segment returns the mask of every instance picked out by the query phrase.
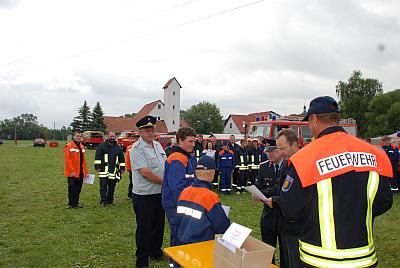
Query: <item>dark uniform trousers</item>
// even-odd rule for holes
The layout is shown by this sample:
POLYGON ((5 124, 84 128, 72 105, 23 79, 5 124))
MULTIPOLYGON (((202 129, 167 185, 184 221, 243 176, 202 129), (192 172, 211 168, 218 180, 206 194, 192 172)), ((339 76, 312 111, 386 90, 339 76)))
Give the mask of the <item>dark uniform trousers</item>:
POLYGON ((145 195, 141 195, 133 194, 132 197, 133 208, 136 215, 136 244, 137 248, 136 253, 136 264, 138 267, 143 266, 147 266, 149 261, 149 257, 156 258, 160 258, 163 254, 162 249, 161 251, 163 241, 165 217, 161 199, 161 194, 145 195))
POLYGON ((239 192, 244 192, 245 189, 243 188, 247 186, 248 176, 248 170, 241 170, 239 169, 238 183, 237 190, 239 192))
POLYGON ((118 179, 100 178, 100 191, 101 202, 104 202, 108 204, 112 204, 114 200, 114 192, 117 180, 118 179))
POLYGON ((133 183, 132 180, 132 172, 129 172, 129 179, 128 194, 128 198, 132 198, 133 183))
MULTIPOLYGON (((280 267, 283 268, 288 267, 285 264, 284 246, 280 235, 278 235, 276 223, 277 211, 278 208, 272 208, 272 209, 265 205, 260 219, 260 227, 261 231, 262 241, 276 248, 277 239, 279 243, 280 263, 280 267)), ((275 265, 275 257, 274 255, 272 262, 275 265)))
POLYGON ((68 205, 72 207, 76 207, 78 205, 79 201, 79 197, 82 187, 83 181, 83 177, 81 176, 80 178, 68 177, 68 195, 69 201, 68 205))

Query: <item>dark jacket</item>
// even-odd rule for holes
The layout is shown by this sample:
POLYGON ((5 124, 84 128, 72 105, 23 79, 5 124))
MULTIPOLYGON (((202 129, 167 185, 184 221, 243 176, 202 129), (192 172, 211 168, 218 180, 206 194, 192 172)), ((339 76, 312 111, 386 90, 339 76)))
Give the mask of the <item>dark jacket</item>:
MULTIPOLYGON (((320 266, 323 262, 338 263, 345 266, 347 262, 358 263, 363 261, 365 267, 373 267, 376 263, 376 256, 372 236, 373 218, 382 214, 392 206, 393 198, 390 188, 389 179, 371 171, 349 171, 303 188, 302 183, 296 170, 303 167, 290 164, 280 195, 280 205, 285 217, 289 220, 299 222, 301 226, 301 231, 299 235, 300 256, 303 262, 309 263, 311 267, 320 266), (335 249, 346 250, 346 256, 340 253, 335 249), (313 260, 317 260, 319 265, 313 264, 313 260), (335 244, 333 249, 329 245, 335 244)), ((337 127, 331 127, 323 131, 315 142, 314 147, 324 142, 319 139, 325 135, 337 132, 344 132, 343 128, 337 127)), ((366 148, 365 142, 360 141, 360 148, 366 148)))
MULTIPOLYGON (((275 173, 274 165, 269 161, 267 161, 260 164, 258 180, 255 182, 255 186, 268 198, 278 195, 279 183, 279 174, 275 173)), ((279 206, 274 206, 271 208, 265 204, 263 210, 261 217, 262 226, 268 226, 270 229, 277 230, 277 221, 279 206)))
POLYGON ((110 144, 108 139, 101 143, 98 147, 96 151, 95 158, 95 169, 99 171, 99 178, 121 179, 121 170, 125 170, 125 159, 124 154, 121 147, 115 142, 114 144, 110 144))
POLYGON ((248 152, 246 148, 239 147, 235 152, 235 155, 236 165, 239 169, 240 170, 247 170, 248 168, 248 152))

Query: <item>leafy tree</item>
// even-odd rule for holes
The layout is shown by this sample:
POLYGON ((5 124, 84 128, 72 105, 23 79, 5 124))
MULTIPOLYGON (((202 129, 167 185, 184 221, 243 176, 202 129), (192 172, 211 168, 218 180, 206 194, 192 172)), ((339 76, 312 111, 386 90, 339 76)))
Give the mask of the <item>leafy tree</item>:
POLYGON ((336 92, 339 98, 339 104, 342 118, 351 118, 356 119, 358 128, 359 135, 363 137, 365 136, 367 129, 367 123, 365 115, 368 110, 368 104, 374 97, 379 95, 383 93, 382 84, 378 80, 374 79, 367 78, 363 78, 361 71, 355 70, 350 77, 347 82, 339 81, 336 87, 336 92))
POLYGON ((197 133, 211 133, 209 132, 217 133, 221 133, 224 127, 221 113, 219 108, 215 104, 204 101, 190 107, 184 114, 184 118, 189 124, 191 126, 195 129, 197 133))
POLYGON ((101 131, 104 132, 106 128, 106 126, 104 122, 104 115, 103 111, 99 102, 97 102, 95 107, 93 109, 91 116, 91 130, 101 131))
POLYGON ((0 122, 0 137, 4 139, 13 139, 15 131, 17 135, 17 139, 21 140, 25 140, 34 139, 38 137, 46 138, 44 137, 48 134, 48 129, 44 126, 38 123, 36 115, 25 113, 11 119, 5 119, 0 122))
POLYGON ((400 130, 400 89, 396 89, 396 90, 374 97, 370 102, 368 107, 369 109, 365 116, 368 122, 367 134, 372 137, 377 136, 393 133, 400 130))
POLYGON ((124 116, 122 117, 129 118, 134 117, 136 113, 130 113, 132 114, 127 113, 129 114, 124 114, 124 116))

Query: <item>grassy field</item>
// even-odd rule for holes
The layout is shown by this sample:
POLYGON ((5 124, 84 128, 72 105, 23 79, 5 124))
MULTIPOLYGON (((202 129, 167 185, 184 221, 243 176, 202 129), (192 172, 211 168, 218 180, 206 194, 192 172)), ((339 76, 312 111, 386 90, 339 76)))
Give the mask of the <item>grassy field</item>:
MULTIPOLYGON (((0 206, 1 210, 0 229, 0 267, 134 267, 135 261, 134 253, 135 249, 134 237, 135 229, 135 218, 130 200, 127 199, 128 180, 125 173, 122 182, 117 185, 115 207, 99 207, 98 181, 93 185, 83 185, 80 201, 86 206, 81 209, 71 210, 67 209, 67 180, 63 176, 63 162, 62 143, 60 148, 32 148, 32 141, 20 143, 16 146, 8 142, 0 147, 0 206)), ((400 245, 398 238, 400 219, 400 198, 396 195, 394 207, 388 213, 376 219, 374 237, 376 242, 380 267, 400 267, 400 245)), ((252 235, 260 239, 259 220, 262 206, 251 201, 249 195, 240 196, 222 196, 222 203, 231 207, 231 220, 253 229, 252 235)), ((89 150, 87 154, 89 167, 93 173, 94 150, 89 150)), ((167 267, 167 263, 152 262, 151 267, 167 267)), ((164 246, 168 246, 168 225, 165 227, 164 246)))

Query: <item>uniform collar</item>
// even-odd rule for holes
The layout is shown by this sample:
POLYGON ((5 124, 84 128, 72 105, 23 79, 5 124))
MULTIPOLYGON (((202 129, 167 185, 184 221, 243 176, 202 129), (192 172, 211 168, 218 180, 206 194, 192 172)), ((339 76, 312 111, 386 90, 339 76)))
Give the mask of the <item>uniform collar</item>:
POLYGON ((191 156, 190 153, 187 152, 180 147, 178 146, 172 146, 172 148, 171 153, 178 152, 183 154, 189 158, 191 156))
POLYGON ((347 133, 344 129, 343 127, 337 126, 332 126, 334 127, 329 127, 320 132, 317 138, 319 138, 325 135, 326 135, 336 132, 343 132, 347 133))
POLYGON ((194 178, 192 185, 192 186, 197 187, 205 187, 211 190, 212 188, 212 183, 207 181, 198 179, 199 178, 194 178))
POLYGON ((80 148, 80 144, 82 143, 79 143, 74 140, 73 139, 73 143, 74 143, 76 147, 80 148))

